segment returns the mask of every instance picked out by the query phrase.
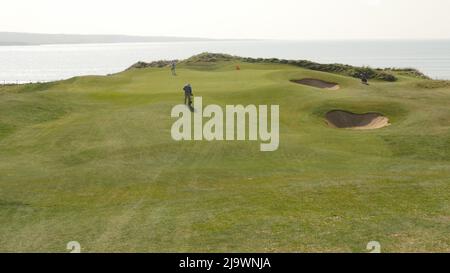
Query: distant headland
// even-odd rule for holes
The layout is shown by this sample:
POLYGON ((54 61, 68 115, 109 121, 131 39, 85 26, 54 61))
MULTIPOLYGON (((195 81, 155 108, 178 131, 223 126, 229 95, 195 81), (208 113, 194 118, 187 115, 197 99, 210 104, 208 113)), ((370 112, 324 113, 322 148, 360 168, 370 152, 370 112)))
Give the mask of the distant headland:
POLYGON ((0 46, 9 46, 38 45, 61 44, 82 44, 105 43, 135 43, 158 42, 178 42, 201 41, 217 41, 213 39, 190 37, 155 36, 141 36, 119 35, 94 35, 72 34, 50 34, 30 33, 8 32, 0 32, 0 46))

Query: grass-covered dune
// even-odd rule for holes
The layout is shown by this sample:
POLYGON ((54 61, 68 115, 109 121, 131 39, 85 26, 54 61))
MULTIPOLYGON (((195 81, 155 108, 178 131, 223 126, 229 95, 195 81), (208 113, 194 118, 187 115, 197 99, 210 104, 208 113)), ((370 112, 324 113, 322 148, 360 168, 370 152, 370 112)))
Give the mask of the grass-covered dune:
POLYGON ((450 86, 445 82, 437 82, 403 71, 389 70, 396 82, 373 80, 368 87, 346 73, 335 74, 303 68, 294 63, 252 62, 241 59, 203 59, 198 57, 179 63, 176 77, 165 67, 133 68, 115 75, 78 77, 59 82, 0 87, 0 251, 47 251, 66 252, 67 241, 79 241, 84 252, 109 251, 142 252, 223 252, 365 252, 368 241, 380 241, 383 252, 450 251, 450 86), (182 86, 191 82, 196 96, 202 96, 204 104, 280 105, 280 148, 274 152, 259 152, 259 142, 174 142, 169 131, 174 121, 170 116, 172 106, 183 102, 182 86), (336 109, 359 113, 377 112, 389 118, 390 126, 375 130, 350 130, 327 127, 325 114, 336 109), (290 82, 302 78, 318 79, 339 84, 340 90, 319 89, 290 82))

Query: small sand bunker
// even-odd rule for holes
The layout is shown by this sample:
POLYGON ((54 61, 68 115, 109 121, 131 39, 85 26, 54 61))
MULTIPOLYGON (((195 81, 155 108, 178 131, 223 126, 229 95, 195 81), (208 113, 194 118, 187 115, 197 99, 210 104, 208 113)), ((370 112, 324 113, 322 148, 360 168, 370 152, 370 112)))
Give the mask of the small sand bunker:
POLYGON ((334 110, 326 113, 326 120, 329 126, 335 128, 340 128, 355 129, 364 130, 377 129, 385 127, 390 125, 389 119, 381 114, 377 113, 373 113, 357 114, 346 111, 338 110, 334 110))
POLYGON ((322 80, 316 79, 306 78, 308 79, 295 80, 291 80, 292 82, 300 84, 314 87, 323 89, 336 90, 340 89, 340 87, 337 83, 327 82, 322 80))

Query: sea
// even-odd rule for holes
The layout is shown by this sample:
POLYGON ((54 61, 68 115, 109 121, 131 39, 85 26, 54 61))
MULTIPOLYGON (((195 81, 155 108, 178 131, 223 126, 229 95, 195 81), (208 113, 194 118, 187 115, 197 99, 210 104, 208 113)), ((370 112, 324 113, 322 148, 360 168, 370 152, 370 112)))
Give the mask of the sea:
POLYGON ((14 83, 43 82, 66 79, 76 76, 89 75, 105 75, 120 72, 139 61, 146 61, 184 59, 203 52, 224 53, 246 57, 276 58, 298 60, 308 60, 323 63, 339 63, 377 68, 415 68, 435 79, 445 79, 450 80, 450 40, 367 40, 309 41, 251 40, 231 40, 225 41, 142 43, 92 44, 69 44, 18 46, 0 46, 0 83, 14 83))

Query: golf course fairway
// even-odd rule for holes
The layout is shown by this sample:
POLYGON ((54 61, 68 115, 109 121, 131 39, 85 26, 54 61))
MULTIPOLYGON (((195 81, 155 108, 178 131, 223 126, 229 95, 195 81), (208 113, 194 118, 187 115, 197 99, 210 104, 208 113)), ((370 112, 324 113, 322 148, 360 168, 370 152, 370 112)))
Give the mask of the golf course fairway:
POLYGON ((52 83, 0 86, 0 252, 68 252, 65 245, 71 241, 79 241, 83 252, 367 252, 366 246, 369 241, 379 241, 383 252, 450 252, 450 84, 393 72, 398 80, 394 82, 371 80, 369 85, 363 85, 358 79, 343 75, 310 70, 288 64, 247 62, 230 60, 195 64, 179 63, 176 76, 172 76, 168 67, 132 69, 110 76, 85 76, 52 83), (192 84, 194 96, 202 96, 204 104, 231 105, 279 105, 280 144, 277 151, 261 153, 258 141, 174 141, 171 137, 171 108, 184 102, 183 85, 192 84), (379 113, 388 118, 390 126, 373 130, 337 129, 327 125, 325 115, 335 109, 357 114, 379 113), (320 89, 291 82, 297 79, 314 79, 339 84, 339 90, 320 89))

